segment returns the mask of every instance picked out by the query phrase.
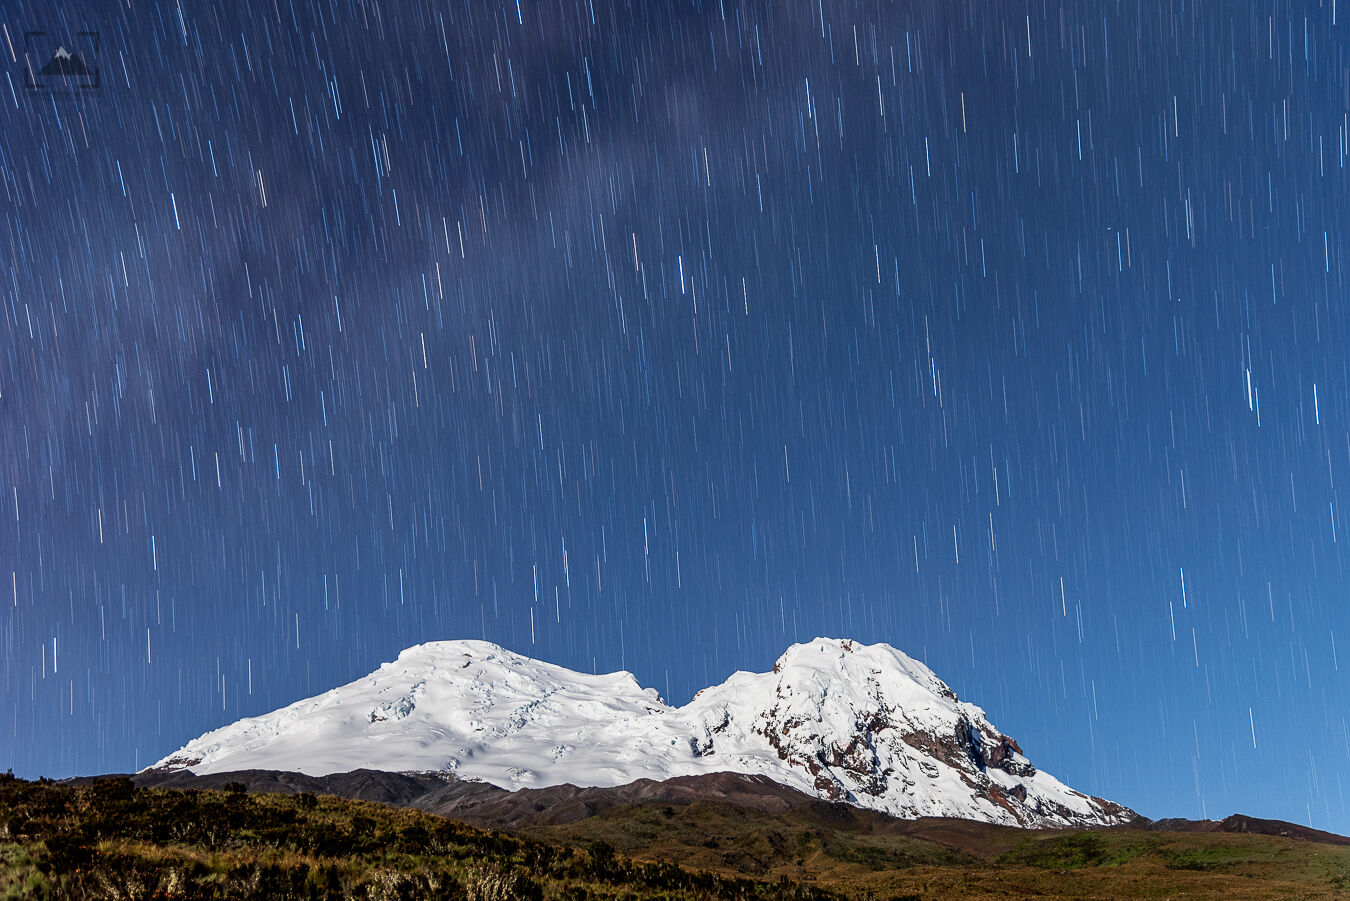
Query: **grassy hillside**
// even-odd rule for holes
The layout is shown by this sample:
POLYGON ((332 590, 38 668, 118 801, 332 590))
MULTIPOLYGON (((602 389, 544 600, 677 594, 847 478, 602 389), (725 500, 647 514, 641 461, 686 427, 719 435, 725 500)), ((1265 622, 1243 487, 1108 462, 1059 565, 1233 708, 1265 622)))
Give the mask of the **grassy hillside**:
POLYGON ((1350 897, 1350 847, 1267 835, 1130 829, 1029 831, 956 820, 903 821, 839 805, 813 804, 774 814, 722 802, 628 804, 567 825, 535 826, 510 834, 484 831, 414 810, 311 794, 246 794, 239 785, 224 791, 139 788, 123 777, 71 786, 0 776, 0 898, 187 898, 516 899, 779 899, 1122 898, 1325 899, 1350 897))
POLYGON ((249 794, 239 790, 207 791, 138 788, 127 778, 112 778, 77 786, 0 776, 0 897, 72 899, 227 898, 288 899, 335 898, 386 901, 429 898, 480 901, 524 901, 641 898, 826 899, 829 893, 785 882, 772 884, 729 875, 693 872, 670 863, 641 863, 616 856, 608 845, 597 842, 584 849, 563 847, 473 828, 421 812, 329 796, 249 794))
POLYGON ((1142 829, 1076 830, 1027 830, 955 820, 900 821, 846 808, 819 805, 778 814, 752 813, 714 801, 682 806, 637 805, 617 808, 572 824, 523 829, 521 835, 568 844, 603 841, 636 859, 677 860, 687 866, 772 880, 783 878, 825 887, 854 898, 1114 898, 1350 899, 1350 847, 1269 835, 1202 832, 1161 832, 1142 829))

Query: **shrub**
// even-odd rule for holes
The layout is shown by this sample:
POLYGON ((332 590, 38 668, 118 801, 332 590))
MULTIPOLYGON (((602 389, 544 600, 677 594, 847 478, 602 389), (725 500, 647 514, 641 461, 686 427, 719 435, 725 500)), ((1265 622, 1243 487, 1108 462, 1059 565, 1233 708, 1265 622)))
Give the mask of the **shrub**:
POLYGON ((470 901, 542 901, 543 893, 539 885, 527 876, 516 872, 506 872, 493 868, 475 868, 469 872, 465 888, 470 901))
POLYGON ((47 851, 46 855, 40 860, 38 865, 41 870, 58 874, 72 872, 88 865, 92 861, 95 852, 87 835, 77 832, 65 832, 47 837, 44 843, 47 851))

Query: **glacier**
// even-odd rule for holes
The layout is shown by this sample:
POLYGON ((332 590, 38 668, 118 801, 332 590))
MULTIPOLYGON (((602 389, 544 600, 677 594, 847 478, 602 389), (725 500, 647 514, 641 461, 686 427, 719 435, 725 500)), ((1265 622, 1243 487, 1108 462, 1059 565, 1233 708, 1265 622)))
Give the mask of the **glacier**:
POLYGON ((205 734, 146 769, 203 774, 255 769, 298 772, 318 776, 364 768, 394 772, 439 772, 512 790, 566 784, 609 787, 636 781, 725 772, 762 775, 808 794, 902 817, 944 816, 1023 826, 1112 825, 1137 818, 1129 808, 1075 791, 1032 765, 1016 742, 990 724, 981 708, 962 700, 925 665, 886 644, 865 645, 845 639, 820 638, 790 647, 767 673, 737 672, 676 708, 629 673, 586 674, 521 655, 480 640, 436 641, 409 648, 368 676, 261 716, 249 717, 205 734))

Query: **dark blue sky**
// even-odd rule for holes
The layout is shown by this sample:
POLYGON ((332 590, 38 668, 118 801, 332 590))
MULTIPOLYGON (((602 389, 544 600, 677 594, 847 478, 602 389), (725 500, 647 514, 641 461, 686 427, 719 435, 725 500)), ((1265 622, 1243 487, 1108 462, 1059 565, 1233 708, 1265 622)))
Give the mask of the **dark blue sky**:
POLYGON ((1335 3, 537 3, 284 3, 241 15, 226 4, 7 6, 0 91, 0 725, 0 766, 28 776, 132 770, 209 729, 354 679, 418 641, 477 636, 580 670, 627 668, 677 704, 738 668, 764 670, 788 644, 823 634, 886 642, 924 660, 1061 780, 1157 817, 1251 813, 1350 832, 1345 779, 1350 631, 1341 485, 1350 483, 1346 219, 1350 52, 1335 3), (99 90, 66 97, 24 89, 23 34, 98 31, 99 90))

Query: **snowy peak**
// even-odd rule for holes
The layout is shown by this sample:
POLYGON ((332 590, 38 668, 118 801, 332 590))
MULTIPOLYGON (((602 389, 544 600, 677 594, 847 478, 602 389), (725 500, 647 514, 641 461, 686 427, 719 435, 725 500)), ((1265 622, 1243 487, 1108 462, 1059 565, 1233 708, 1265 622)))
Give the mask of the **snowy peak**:
POLYGON ((439 641, 411 647, 370 675, 332 691, 207 733, 161 761, 153 768, 210 773, 244 769, 292 770, 316 776, 356 769, 444 772, 513 789, 564 784, 610 787, 635 781, 724 772, 758 774, 818 796, 902 816, 953 816, 1022 825, 1107 824, 1134 818, 1126 808, 1073 791, 1031 765, 1016 742, 991 725, 980 708, 962 701, 926 666, 890 646, 824 638, 790 647, 767 673, 736 672, 722 684, 702 690, 685 707, 672 708, 627 672, 592 675, 537 661, 484 641, 439 641))
POLYGON ((697 711, 704 731, 696 746, 700 757, 712 758, 754 744, 756 736, 787 767, 792 783, 827 799, 847 802, 903 816, 948 815, 1025 824, 1107 822, 1130 818, 1128 811, 1070 790, 1029 763, 1017 742, 994 727, 979 707, 963 702, 927 666, 884 644, 868 646, 845 640, 819 639, 788 649, 769 674, 738 673, 721 686, 705 690, 681 713, 697 711))
POLYGON ((401 666, 410 671, 422 668, 428 673, 468 671, 467 675, 480 682, 484 680, 559 686, 577 684, 590 686, 598 690, 617 690, 624 694, 641 694, 651 702, 665 706, 654 689, 643 689, 634 675, 626 671, 597 675, 586 674, 523 656, 488 641, 466 639, 431 642, 413 646, 401 652, 395 662, 383 664, 379 670, 401 666))
POLYGON ((877 704, 887 704, 911 710, 952 709, 958 703, 955 693, 924 664, 885 644, 863 645, 852 641, 820 638, 808 643, 792 645, 776 662, 773 669, 779 693, 817 699, 828 708, 867 699, 877 704))

